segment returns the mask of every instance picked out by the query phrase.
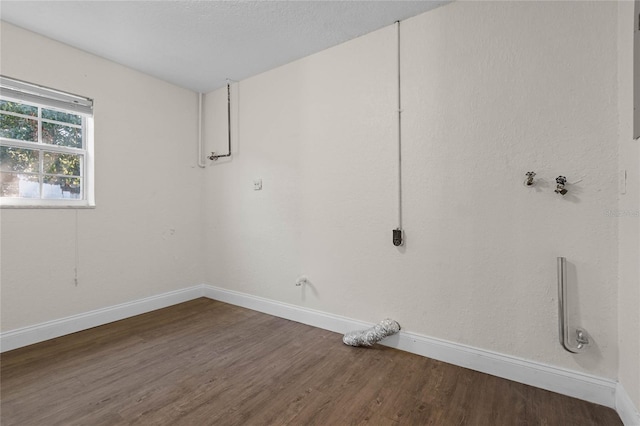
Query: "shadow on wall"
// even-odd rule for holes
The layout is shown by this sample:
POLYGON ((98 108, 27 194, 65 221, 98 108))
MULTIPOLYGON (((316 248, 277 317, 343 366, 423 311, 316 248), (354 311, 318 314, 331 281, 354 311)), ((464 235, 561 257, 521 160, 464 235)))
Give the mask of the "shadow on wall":
MULTIPOLYGON (((576 266, 573 262, 566 261, 567 275, 567 300, 564 300, 568 310, 568 319, 569 335, 574 336, 575 330, 582 327, 581 320, 584 316, 581 314, 580 291, 580 277, 576 266)), ((598 343, 597 336, 589 335, 589 343, 583 353, 571 354, 576 363, 587 370, 592 370, 598 366, 604 360, 598 343)))

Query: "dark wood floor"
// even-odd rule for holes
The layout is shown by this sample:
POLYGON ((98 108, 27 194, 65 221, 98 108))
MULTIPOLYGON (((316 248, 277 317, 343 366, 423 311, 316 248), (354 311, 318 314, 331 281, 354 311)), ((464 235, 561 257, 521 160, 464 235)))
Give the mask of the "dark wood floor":
POLYGON ((351 424, 404 425, 621 425, 620 418, 611 409, 378 345, 372 348, 352 348, 342 344, 341 335, 203 298, 89 330, 5 353, 1 358, 1 402, 0 423, 4 426, 105 425, 343 425, 351 424))

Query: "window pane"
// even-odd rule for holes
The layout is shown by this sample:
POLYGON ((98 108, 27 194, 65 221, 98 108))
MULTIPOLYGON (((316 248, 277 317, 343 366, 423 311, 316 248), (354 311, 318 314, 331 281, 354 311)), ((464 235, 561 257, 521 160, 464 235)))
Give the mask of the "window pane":
POLYGON ((48 152, 44 152, 44 173, 51 174, 55 174, 73 176, 81 176, 82 159, 82 155, 67 154, 48 152))
POLYGON ((42 109, 42 118, 73 124, 80 125, 82 124, 82 116, 53 110, 46 109, 42 109))
POLYGON ((93 176, 93 159, 88 154, 93 148, 91 101, 71 95, 59 96, 66 93, 24 82, 20 82, 1 76, 3 86, 0 103, 0 197, 4 197, 2 204, 9 206, 93 206, 93 180, 87 180, 86 175, 93 176), (30 198, 32 202, 22 203, 16 198, 30 198), (17 90, 14 98, 11 91, 4 91, 6 82, 10 90, 17 90), (24 89, 23 95, 18 94, 24 89))
POLYGON ((48 199, 82 199, 81 187, 81 179, 72 177, 58 177, 45 175, 43 183, 43 198, 48 199))
POLYGON ((78 128, 62 125, 42 122, 42 141, 43 143, 76 148, 82 148, 82 132, 80 128, 78 128))
POLYGON ((39 170, 39 151, 35 150, 11 147, 4 146, 0 146, 0 170, 8 172, 33 172, 37 173, 39 170))
POLYGON ((37 111, 37 107, 16 102, 1 100, 0 103, 0 111, 6 111, 18 113, 35 117, 37 117, 38 113, 37 111))
POLYGON ((4 114, 0 114, 0 137, 26 141, 37 142, 38 140, 38 122, 35 120, 4 114))
POLYGON ((0 197, 7 197, 34 198, 40 198, 40 187, 37 175, 33 175, 14 173, 0 172, 0 197))
POLYGON ((13 173, 0 172, 0 197, 19 197, 19 178, 17 174, 13 173))

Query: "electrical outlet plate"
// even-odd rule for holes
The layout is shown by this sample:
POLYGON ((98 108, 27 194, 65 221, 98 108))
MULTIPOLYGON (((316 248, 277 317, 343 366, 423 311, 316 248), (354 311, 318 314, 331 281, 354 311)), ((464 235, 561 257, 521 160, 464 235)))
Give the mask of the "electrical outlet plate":
POLYGON ((254 185, 254 190, 261 190, 262 188, 262 179, 254 179, 253 183, 254 185))

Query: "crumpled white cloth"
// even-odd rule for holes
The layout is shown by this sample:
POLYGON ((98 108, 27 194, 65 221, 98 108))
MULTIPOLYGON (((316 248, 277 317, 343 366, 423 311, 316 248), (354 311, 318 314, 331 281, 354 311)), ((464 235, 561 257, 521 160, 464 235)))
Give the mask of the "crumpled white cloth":
POLYGON ((354 331, 346 333, 343 338, 343 342, 347 345, 354 346, 371 346, 388 336, 398 333, 401 328, 398 322, 388 318, 383 320, 374 326, 366 330, 354 331))

